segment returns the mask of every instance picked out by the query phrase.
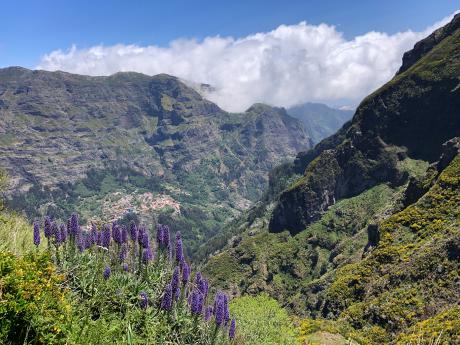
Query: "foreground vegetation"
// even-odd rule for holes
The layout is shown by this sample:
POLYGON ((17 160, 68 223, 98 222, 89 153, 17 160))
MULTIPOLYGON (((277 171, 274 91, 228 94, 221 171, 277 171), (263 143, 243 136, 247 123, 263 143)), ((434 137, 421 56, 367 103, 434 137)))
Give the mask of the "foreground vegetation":
POLYGON ((228 344, 235 338, 236 321, 229 318, 228 296, 218 291, 213 299, 210 295, 208 281, 198 272, 193 276, 184 255, 180 233, 176 234, 175 241, 171 241, 169 229, 165 226, 158 226, 156 241, 151 241, 147 229, 132 224, 129 230, 115 224, 98 229, 94 224, 90 230, 83 230, 78 223, 78 217, 74 214, 65 226, 46 217, 42 227, 37 221, 34 225, 33 240, 36 248, 25 255, 19 256, 2 251, 0 257, 0 272, 2 292, 0 299, 0 342, 6 344, 112 344, 116 343, 139 344, 228 344))

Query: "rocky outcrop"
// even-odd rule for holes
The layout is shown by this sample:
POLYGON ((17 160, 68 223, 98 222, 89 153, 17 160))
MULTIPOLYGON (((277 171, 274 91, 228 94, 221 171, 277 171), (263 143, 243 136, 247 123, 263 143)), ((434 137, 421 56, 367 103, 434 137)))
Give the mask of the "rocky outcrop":
POLYGON ((351 122, 347 124, 335 135, 322 141, 314 149, 298 155, 295 164, 295 170, 305 175, 281 194, 270 221, 270 231, 275 232, 286 230, 296 234, 317 218, 321 213, 336 200, 353 196, 377 184, 384 182, 399 184, 407 180, 408 176, 398 169, 398 162, 406 157, 432 162, 438 160, 443 142, 457 135, 460 127, 460 89, 458 79, 460 72, 460 65, 456 57, 460 49, 460 29, 458 25, 460 18, 458 14, 450 24, 434 33, 425 43, 417 46, 411 56, 418 59, 410 62, 406 56, 406 69, 398 74, 395 78, 365 99, 358 108, 351 122), (323 186, 318 184, 312 174, 329 176, 330 170, 334 172, 332 180, 323 181, 323 186), (330 167, 316 168, 315 162, 325 160, 337 162, 330 167), (434 42, 429 52, 421 53, 421 47, 428 42, 434 42))
POLYGON ((457 14, 450 23, 445 26, 438 29, 431 34, 426 38, 416 43, 413 49, 405 53, 403 57, 403 62, 398 72, 398 74, 402 73, 408 69, 412 66, 425 55, 433 49, 437 44, 460 28, 460 14, 457 14))

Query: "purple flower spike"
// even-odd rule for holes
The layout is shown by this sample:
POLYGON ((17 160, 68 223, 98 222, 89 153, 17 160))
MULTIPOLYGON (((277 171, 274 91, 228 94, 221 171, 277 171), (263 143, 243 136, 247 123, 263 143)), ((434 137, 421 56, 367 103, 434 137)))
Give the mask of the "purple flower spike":
POLYGON ((74 212, 71 216, 70 221, 70 233, 74 238, 78 237, 80 230, 78 215, 75 213, 74 212))
POLYGON ((52 235, 52 223, 50 217, 46 216, 44 222, 44 234, 46 238, 50 238, 52 235))
POLYGON ((112 225, 112 237, 116 244, 121 244, 121 232, 119 226, 114 222, 112 225))
POLYGON ((158 223, 157 228, 156 237, 157 243, 160 247, 162 245, 163 241, 163 234, 164 232, 163 225, 159 224, 158 223))
POLYGON ((138 241, 139 245, 142 245, 142 241, 143 241, 144 234, 146 231, 144 227, 140 227, 138 230, 138 241))
POLYGON ((127 263, 123 263, 122 266, 122 268, 124 272, 128 272, 129 271, 129 267, 127 263))
POLYGON ((227 325, 227 324, 230 319, 229 309, 228 302, 228 297, 225 293, 223 296, 224 318, 225 325, 227 325))
POLYGON ((148 264, 152 259, 153 261, 153 253, 151 248, 150 246, 143 250, 142 256, 142 260, 144 264, 148 264))
POLYGON ((97 228, 95 224, 92 224, 90 233, 90 237, 91 245, 93 245, 97 244, 98 238, 98 233, 97 228))
POLYGON ((232 319, 230 324, 229 331, 229 338, 233 340, 235 336, 236 326, 236 320, 234 319, 232 319))
POLYGON ((209 288, 209 284, 207 280, 203 278, 202 274, 199 272, 197 272, 195 280, 195 283, 197 287, 201 292, 204 296, 206 298, 209 288))
POLYGON ((106 266, 104 270, 103 275, 104 279, 107 280, 109 279, 111 274, 111 270, 109 266, 106 266))
POLYGON ((172 289, 171 284, 167 284, 164 292, 161 304, 161 309, 168 311, 170 311, 172 308, 172 289))
POLYGON ((121 249, 119 254, 119 258, 120 262, 123 262, 126 258, 128 250, 128 248, 126 244, 122 244, 121 249))
POLYGON ((85 234, 81 233, 77 238, 77 246, 80 252, 80 253, 84 251, 86 247, 86 238, 85 234))
POLYGON ((40 244, 41 239, 40 238, 40 226, 38 221, 35 221, 33 227, 33 239, 34 245, 38 247, 40 244))
POLYGON ((179 267, 175 267, 171 281, 172 292, 173 296, 177 296, 177 291, 179 288, 179 282, 180 284, 179 278, 180 280, 179 276, 180 274, 179 267))
POLYGON ((67 230, 65 225, 63 224, 60 225, 61 241, 64 243, 66 241, 67 237, 67 230))
POLYGON ((58 247, 62 242, 61 233, 56 223, 54 221, 52 224, 52 232, 54 236, 55 240, 55 243, 58 247))
POLYGON ((128 237, 128 230, 123 225, 121 232, 121 242, 123 243, 127 243, 128 237))
POLYGON ((106 224, 102 233, 102 243, 101 243, 103 247, 108 248, 109 248, 111 240, 111 233, 110 229, 106 224))
POLYGON ((169 227, 165 225, 164 224, 163 234, 163 238, 162 240, 164 248, 170 248, 170 234, 169 227))
POLYGON ((148 296, 146 292, 142 291, 139 295, 140 300, 139 304, 140 304, 141 309, 147 309, 149 302, 148 296))
POLYGON ((157 241, 160 248, 161 249, 165 250, 163 249, 171 250, 170 245, 170 236, 169 227, 165 225, 158 224, 157 229, 157 241))
POLYGON ((182 241, 181 234, 180 232, 177 232, 175 238, 175 249, 176 261, 182 265, 182 264, 184 260, 183 245, 182 241))
POLYGON ((186 285, 189 279, 190 275, 190 266, 184 261, 182 269, 182 281, 183 285, 186 285))
POLYGON ((204 298, 204 297, 199 290, 193 290, 191 296, 191 311, 193 315, 201 315, 202 313, 204 298))
POLYGON ((138 231, 136 224, 133 222, 131 222, 130 225, 130 237, 133 242, 137 241, 138 231))
POLYGON ((141 246, 145 249, 149 247, 150 247, 150 245, 149 236, 147 231, 145 231, 144 233, 143 231, 143 236, 141 242, 141 246))
POLYGON ((225 313, 224 298, 224 294, 220 292, 219 291, 216 295, 213 309, 215 317, 215 321, 217 325, 218 326, 222 326, 225 322, 225 313))
POLYGON ((71 219, 70 217, 67 221, 66 225, 67 229, 67 235, 70 236, 71 234, 71 219))
POLYGON ((207 306, 205 309, 204 318, 207 323, 211 318, 213 311, 213 307, 211 306, 207 306))

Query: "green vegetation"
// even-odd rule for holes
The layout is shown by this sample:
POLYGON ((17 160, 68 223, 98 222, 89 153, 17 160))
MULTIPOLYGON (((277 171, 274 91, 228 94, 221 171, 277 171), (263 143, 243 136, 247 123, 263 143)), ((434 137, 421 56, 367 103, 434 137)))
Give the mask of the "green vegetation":
POLYGON ((301 313, 316 303, 316 299, 311 300, 304 298, 317 283, 316 281, 337 267, 349 262, 359 260, 367 241, 366 225, 374 221, 374 217, 390 209, 399 192, 383 184, 371 189, 353 198, 342 200, 328 209, 320 219, 295 236, 290 236, 288 232, 278 233, 268 233, 262 222, 257 222, 261 227, 254 226, 244 234, 236 247, 230 246, 220 253, 210 258, 205 266, 205 270, 215 283, 228 289, 236 289, 244 293, 255 293, 265 291, 285 305, 301 313))
POLYGON ((230 312, 236 317, 240 331, 238 336, 240 341, 246 345, 293 345, 297 344, 296 331, 292 320, 284 309, 280 307, 277 301, 263 294, 256 296, 246 296, 233 299, 230 305, 230 312))
POLYGON ((20 257, 0 250, 0 343, 5 344, 64 344, 70 316, 70 300, 67 295, 67 290, 62 288, 64 277, 58 274, 48 255, 42 253, 38 254, 30 254, 20 257))
POLYGON ((434 186, 415 204, 392 216, 380 224, 381 240, 378 247, 365 259, 352 265, 345 266, 338 270, 334 281, 327 290, 326 309, 352 325, 372 343, 380 341, 387 342, 394 341, 392 334, 404 333, 401 339, 412 339, 420 333, 425 339, 440 336, 441 341, 449 343, 449 339, 455 339, 459 332, 455 322, 460 318, 458 311, 458 284, 460 280, 458 255, 459 249, 458 237, 460 233, 460 156, 459 154, 439 176, 434 186), (424 328, 417 331, 412 335, 407 331, 417 326, 424 328))

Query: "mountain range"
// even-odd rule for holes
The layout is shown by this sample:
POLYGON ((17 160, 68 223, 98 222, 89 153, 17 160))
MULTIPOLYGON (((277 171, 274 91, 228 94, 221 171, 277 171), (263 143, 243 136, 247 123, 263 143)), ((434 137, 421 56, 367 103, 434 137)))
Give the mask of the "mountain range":
MULTIPOLYGON (((421 41, 403 56, 401 68, 391 80, 364 99, 354 113, 309 103, 286 109, 257 103, 242 113, 228 113, 203 97, 194 86, 166 74, 154 76, 125 72, 106 77, 92 77, 60 72, 35 71, 17 67, 0 69, 0 165, 10 177, 0 171, 0 184, 8 208, 24 213, 30 219, 47 214, 45 232, 53 230, 56 237, 53 258, 49 241, 41 261, 2 253, 10 285, 29 289, 33 283, 22 284, 23 277, 54 273, 51 260, 65 271, 68 258, 88 277, 95 274, 89 265, 80 265, 101 249, 88 234, 107 234, 108 248, 113 236, 115 253, 106 264, 98 261, 99 279, 66 279, 77 286, 83 302, 90 290, 104 293, 104 289, 87 289, 89 280, 113 289, 113 294, 104 294, 114 311, 107 314, 107 320, 117 320, 125 311, 116 303, 124 285, 111 285, 130 281, 129 303, 135 304, 133 320, 146 320, 138 314, 139 284, 145 278, 152 256, 148 232, 141 228, 143 250, 130 234, 133 263, 139 267, 129 280, 124 275, 134 267, 119 265, 129 232, 115 224, 129 225, 138 234, 131 222, 155 225, 167 223, 175 237, 174 258, 168 228, 159 225, 154 270, 164 264, 166 273, 156 272, 155 302, 144 296, 142 309, 154 310, 161 296, 161 309, 171 310, 172 300, 186 297, 177 288, 185 266, 181 237, 189 249, 185 257, 207 277, 218 294, 217 304, 228 310, 227 292, 242 304, 247 326, 260 327, 253 305, 259 310, 272 305, 267 319, 283 320, 283 329, 303 343, 332 343, 330 339, 349 344, 460 344, 460 92, 460 13, 452 21, 421 41), (67 246, 73 249, 60 259, 57 226, 53 219, 66 219, 74 210, 79 213, 68 226, 77 234, 67 246), (291 334, 292 320, 277 310, 278 303, 292 314, 297 330, 291 334), (75 244, 81 247, 81 261, 75 260, 75 244), (92 232, 79 233, 93 222, 92 232), (47 269, 30 269, 39 263, 47 269), (112 229, 101 225, 113 222, 112 229)), ((163 326, 186 331, 187 339, 198 339, 195 330, 203 308, 196 307, 208 292, 208 281, 199 273, 189 284, 193 297, 191 315, 187 303, 179 303, 175 313, 163 314, 163 326), (177 320, 191 327, 180 328, 177 320)), ((26 250, 15 237, 31 240, 32 232, 19 235, 28 225, 21 217, 4 211, 2 202, 0 224, 7 248, 26 250)), ((91 305, 81 314, 88 323, 100 321, 105 304, 96 312, 91 305)), ((129 319, 115 339, 125 337, 125 330, 139 332, 129 319)), ((221 319, 213 332, 203 325, 205 335, 215 339, 221 319)), ((40 225, 35 225, 33 242, 40 242, 40 225)), ((20 313, 8 311, 13 319, 26 320, 20 313)), ((6 310, 15 310, 18 304, 14 298, 6 310)), ((149 313, 153 326, 157 314, 149 313)), ((61 284, 52 285, 62 293, 61 284)), ((67 277, 76 278, 72 269, 67 277)))
POLYGON ((146 221, 153 216, 182 230, 191 247, 217 231, 220 223, 244 210, 260 196, 266 185, 268 172, 281 161, 293 158, 298 151, 309 148, 313 143, 300 121, 288 115, 284 109, 255 104, 244 113, 238 114, 228 113, 203 98, 199 94, 176 78, 168 75, 148 76, 136 73, 119 73, 109 77, 90 77, 60 72, 34 71, 16 67, 0 69, 0 165, 7 170, 11 182, 8 194, 10 207, 24 211, 30 218, 47 213, 62 218, 76 210, 88 221, 99 219, 106 221, 136 218, 146 221))
POLYGON ((436 339, 443 331, 446 344, 459 343, 460 248, 458 244, 460 233, 460 169, 460 15, 456 15, 452 21, 415 45, 414 49, 404 54, 402 66, 393 79, 363 100, 352 118, 335 134, 323 140, 312 149, 299 153, 294 161, 283 165, 271 172, 269 188, 262 199, 229 226, 225 232, 208 241, 202 251, 211 256, 206 260, 205 271, 214 278, 214 282, 235 295, 268 293, 298 315, 320 320, 306 328, 305 334, 333 330, 362 344, 416 343, 422 339, 436 339))

